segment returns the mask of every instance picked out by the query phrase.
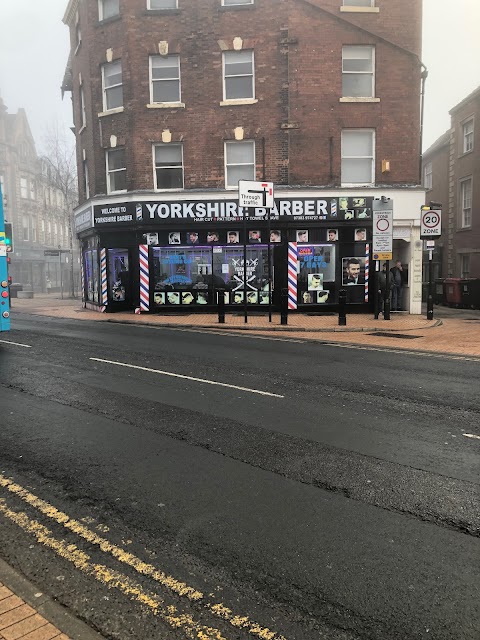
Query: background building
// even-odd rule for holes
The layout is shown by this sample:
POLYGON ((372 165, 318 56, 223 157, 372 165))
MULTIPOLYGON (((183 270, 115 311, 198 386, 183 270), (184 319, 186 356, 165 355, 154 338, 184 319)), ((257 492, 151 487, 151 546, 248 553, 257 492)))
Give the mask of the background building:
POLYGON ((348 283, 348 259, 357 258, 361 267, 360 282, 348 290, 350 303, 371 304, 369 263, 372 231, 372 200, 383 196, 393 202, 395 221, 394 259, 400 258, 410 273, 403 306, 419 314, 421 301, 421 244, 419 240, 419 212, 425 196, 420 184, 421 0, 203 0, 70 0, 63 21, 70 27, 71 51, 63 88, 72 92, 81 203, 75 214, 84 257, 84 292, 87 303, 99 309, 134 308, 142 301, 144 309, 214 303, 212 286, 226 286, 232 304, 240 303, 245 290, 252 305, 261 303, 269 274, 273 274, 274 302, 287 282, 287 243, 298 242, 298 306, 336 304, 340 288, 348 283), (249 218, 245 232, 235 193, 239 178, 274 182, 277 208, 271 214, 275 240, 268 230, 268 211, 249 218), (227 245, 248 243, 248 284, 243 284, 241 248, 227 245), (321 273, 324 294, 310 291, 309 275, 321 273), (229 232, 235 232, 236 243, 230 240, 229 232), (336 230, 334 241, 327 231, 336 230))
POLYGON ((38 156, 25 112, 22 108, 15 114, 10 114, 0 97, 0 178, 4 200, 6 221, 12 222, 14 245, 9 272, 13 283, 20 283, 25 287, 31 286, 35 292, 45 292, 48 278, 53 292, 62 290, 67 294, 72 292, 72 287, 79 291, 79 251, 71 253, 73 242, 71 223, 71 211, 72 201, 67 202, 64 193, 58 188, 55 176, 56 168, 48 158, 38 156), (45 251, 62 250, 62 256, 45 256, 45 251))
POLYGON ((474 125, 480 121, 480 87, 450 110, 451 120, 451 128, 424 153, 423 160, 423 171, 427 202, 431 200, 443 204, 443 235, 439 243, 438 261, 441 268, 437 277, 480 277, 480 143, 474 125))

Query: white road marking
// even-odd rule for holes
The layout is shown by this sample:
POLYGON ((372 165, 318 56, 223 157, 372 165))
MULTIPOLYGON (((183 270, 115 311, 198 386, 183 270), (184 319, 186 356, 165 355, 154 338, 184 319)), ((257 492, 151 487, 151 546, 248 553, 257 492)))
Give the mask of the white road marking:
POLYGON ((477 439, 479 439, 480 441, 480 436, 478 435, 473 434, 469 434, 463 433, 464 436, 468 438, 477 439))
POLYGON ((119 362, 96 358, 89 358, 90 360, 115 365, 140 370, 167 376, 179 378, 193 381, 207 384, 225 387, 271 397, 284 398, 284 396, 268 392, 243 387, 194 377, 154 369, 125 363, 119 362))
POLYGON ((221 331, 214 329, 205 329, 203 330, 197 329, 177 328, 171 327, 157 327, 164 329, 166 328, 171 330, 196 333, 200 333, 206 335, 212 334, 230 337, 235 337, 274 341, 290 342, 294 343, 305 344, 305 340, 282 338, 277 338, 261 336, 254 334, 255 333, 250 334, 244 331, 240 333, 241 330, 232 329, 232 331, 221 331))
POLYGON ((32 348, 32 346, 30 345, 23 344, 5 340, 0 340, 0 343, 10 344, 13 345, 28 348, 32 348))
POLYGON ((364 346, 340 343, 318 341, 324 346, 329 346, 333 347, 351 349, 373 351, 388 353, 392 353, 404 355, 413 355, 421 357, 422 356, 433 358, 456 360, 475 362, 480 362, 480 357, 472 357, 456 355, 442 354, 419 351, 403 350, 391 348, 382 348, 373 346, 364 346))

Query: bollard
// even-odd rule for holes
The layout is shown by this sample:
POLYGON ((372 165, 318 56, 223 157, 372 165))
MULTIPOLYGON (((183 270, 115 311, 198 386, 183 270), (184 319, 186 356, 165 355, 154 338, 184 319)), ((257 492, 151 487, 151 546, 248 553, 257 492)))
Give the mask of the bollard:
POLYGON ((280 310, 281 318, 281 325, 288 325, 288 290, 289 289, 285 288, 281 290, 280 310))
POLYGON ((225 290, 223 289, 218 289, 217 291, 218 303, 218 322, 222 324, 226 323, 225 322, 225 290))
POLYGON ((346 321, 346 309, 347 293, 346 289, 340 289, 339 294, 339 315, 338 322, 339 326, 346 326, 347 322, 346 321))

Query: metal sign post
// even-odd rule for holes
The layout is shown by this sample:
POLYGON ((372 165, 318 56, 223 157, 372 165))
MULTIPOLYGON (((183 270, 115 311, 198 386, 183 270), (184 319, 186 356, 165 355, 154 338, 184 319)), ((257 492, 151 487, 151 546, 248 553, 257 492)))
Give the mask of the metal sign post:
MULTIPOLYGON (((389 261, 393 259, 393 202, 390 198, 382 197, 381 199, 373 201, 372 205, 373 221, 373 236, 372 251, 374 260, 379 261, 384 260, 386 263, 386 280, 384 293, 383 316, 384 320, 390 320, 390 298, 389 275, 389 261)), ((378 318, 377 311, 375 307, 375 317, 378 318)), ((376 275, 380 275, 378 269, 376 275)))
POLYGON ((427 248, 429 252, 429 277, 427 303, 427 320, 433 320, 433 251, 435 247, 435 238, 440 238, 442 231, 442 214, 441 205, 434 203, 429 204, 421 207, 421 223, 420 236, 422 240, 426 240, 427 248))

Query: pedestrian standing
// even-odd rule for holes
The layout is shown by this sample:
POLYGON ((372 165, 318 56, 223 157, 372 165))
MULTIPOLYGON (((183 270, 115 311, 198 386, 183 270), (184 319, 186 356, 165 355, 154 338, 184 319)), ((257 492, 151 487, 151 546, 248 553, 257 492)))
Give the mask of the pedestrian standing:
POLYGON ((393 278, 392 301, 392 311, 402 311, 402 302, 403 286, 404 276, 403 267, 401 261, 397 260, 394 267, 392 267, 391 271, 393 278))
MULTIPOLYGON (((378 274, 378 284, 379 306, 379 313, 383 314, 384 309, 385 291, 387 284, 387 267, 386 263, 383 263, 382 270, 378 274)), ((394 280, 393 275, 390 271, 388 274, 388 290, 387 294, 389 298, 392 294, 393 284, 394 280)))
POLYGON ((47 294, 50 294, 51 288, 52 286, 51 281, 47 276, 46 281, 46 288, 47 294))

